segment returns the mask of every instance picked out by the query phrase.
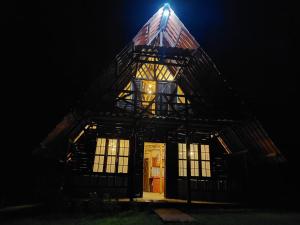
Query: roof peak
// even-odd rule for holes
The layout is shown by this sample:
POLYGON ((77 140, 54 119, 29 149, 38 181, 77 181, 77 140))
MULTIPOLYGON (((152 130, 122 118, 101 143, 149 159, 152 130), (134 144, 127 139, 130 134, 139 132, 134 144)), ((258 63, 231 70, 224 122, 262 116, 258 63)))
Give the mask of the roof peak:
POLYGON ((172 9, 169 3, 165 3, 148 21, 142 28, 134 38, 133 41, 135 45, 147 45, 165 47, 174 47, 186 49, 197 49, 199 46, 198 42, 195 39, 189 32, 184 25, 176 15, 172 9))

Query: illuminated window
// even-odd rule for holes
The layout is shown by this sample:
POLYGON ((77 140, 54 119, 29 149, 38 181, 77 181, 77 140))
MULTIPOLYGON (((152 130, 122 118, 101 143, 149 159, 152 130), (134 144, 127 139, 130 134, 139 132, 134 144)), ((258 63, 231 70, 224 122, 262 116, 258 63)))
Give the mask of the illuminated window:
POLYGON ((93 172, 120 173, 127 173, 128 171, 128 167, 129 145, 129 140, 109 139, 102 138, 98 138, 96 148, 93 168, 93 172))
POLYGON ((190 144, 190 153, 191 169, 191 176, 199 176, 199 166, 198 149, 198 144, 190 144))
POLYGON ((178 143, 178 163, 179 161, 178 170, 179 168, 178 172, 179 176, 187 176, 187 167, 186 150, 186 144, 178 143))
POLYGON ((97 141, 96 150, 95 155, 93 168, 93 172, 103 172, 104 162, 105 153, 106 139, 102 138, 98 138, 97 141))
POLYGON ((154 104, 155 99, 156 85, 156 81, 152 81, 144 80, 142 82, 142 93, 143 91, 142 98, 142 103, 143 107, 147 108, 148 106, 149 111, 153 113, 154 115, 155 111, 155 102, 154 104))
POLYGON ((147 59, 148 63, 145 63, 140 66, 136 73, 136 78, 140 80, 141 80, 141 87, 140 91, 142 92, 141 97, 142 105, 143 107, 149 109, 147 110, 153 114, 155 114, 156 105, 155 100, 157 88, 157 81, 174 81, 174 77, 170 71, 169 70, 167 66, 159 64, 157 64, 158 60, 158 58, 152 57, 148 57, 147 59))
POLYGON ((148 63, 144 63, 137 71, 136 76, 136 78, 147 80, 151 80, 168 81, 174 81, 174 77, 172 73, 171 73, 166 65, 163 65, 154 63, 150 63, 152 61, 155 62, 159 61, 158 60, 157 58, 149 57, 147 60, 150 62, 148 63))
POLYGON ((109 173, 114 173, 115 171, 116 160, 117 148, 117 139, 108 139, 108 144, 107 155, 106 172, 109 173))
MULTIPOLYGON (((187 176, 187 169, 186 148, 186 144, 184 143, 178 143, 178 150, 179 168, 179 176, 187 176)), ((199 176, 199 165, 198 148, 198 144, 190 144, 190 154, 191 172, 191 176, 199 176)))
POLYGON ((210 160, 209 145, 201 145, 201 163, 202 177, 211 177, 210 160))
POLYGON ((118 167, 118 173, 127 173, 128 171, 128 165, 129 147, 129 140, 120 140, 119 150, 118 167))

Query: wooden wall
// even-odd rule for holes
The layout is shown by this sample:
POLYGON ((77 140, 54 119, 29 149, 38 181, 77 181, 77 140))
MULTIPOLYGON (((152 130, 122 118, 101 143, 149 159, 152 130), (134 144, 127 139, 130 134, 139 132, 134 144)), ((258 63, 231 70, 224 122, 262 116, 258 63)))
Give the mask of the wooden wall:
MULTIPOLYGON (((67 165, 65 186, 69 193, 76 195, 82 195, 96 192, 99 197, 106 193, 112 197, 142 197, 143 191, 143 168, 144 146, 144 141, 150 141, 142 132, 124 129, 123 132, 104 132, 107 129, 103 129, 103 135, 100 129, 87 131, 78 141, 75 145, 69 147, 72 153, 70 162, 67 165), (130 149, 128 174, 110 174, 94 173, 92 172, 97 137, 120 138, 125 138, 130 140, 130 149)), ((191 178, 191 196, 192 200, 210 200, 214 201, 223 200, 230 200, 234 193, 239 192, 241 187, 238 181, 227 175, 230 171, 227 165, 230 161, 218 145, 212 141, 206 142, 210 144, 211 160, 211 169, 212 177, 208 178, 191 178)), ((166 143, 166 165, 165 197, 172 198, 186 199, 188 191, 187 178, 178 177, 178 142, 182 142, 182 140, 170 139, 163 137, 160 142, 166 143)), ((193 139, 197 140, 198 136, 193 139)))

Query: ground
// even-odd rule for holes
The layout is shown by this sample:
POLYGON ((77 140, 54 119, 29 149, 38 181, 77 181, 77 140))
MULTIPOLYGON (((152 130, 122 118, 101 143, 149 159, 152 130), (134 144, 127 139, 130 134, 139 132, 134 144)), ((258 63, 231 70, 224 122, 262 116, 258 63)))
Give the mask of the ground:
MULTIPOLYGON (((80 225, 131 225, 135 224, 142 225, 157 225, 164 224, 158 216, 153 211, 154 207, 148 207, 141 209, 137 207, 118 212, 100 213, 86 213, 82 212, 78 213, 41 213, 38 215, 24 215, 13 218, 5 218, 5 220, 0 223, 3 225, 80 225)), ((265 210, 233 209, 206 209, 192 208, 188 209, 180 208, 184 211, 196 219, 196 221, 188 224, 197 225, 195 224, 204 225, 260 225, 258 224, 267 225, 296 225, 300 224, 300 212, 290 212, 274 210, 265 210)), ((171 223, 174 225, 184 223, 171 223)))

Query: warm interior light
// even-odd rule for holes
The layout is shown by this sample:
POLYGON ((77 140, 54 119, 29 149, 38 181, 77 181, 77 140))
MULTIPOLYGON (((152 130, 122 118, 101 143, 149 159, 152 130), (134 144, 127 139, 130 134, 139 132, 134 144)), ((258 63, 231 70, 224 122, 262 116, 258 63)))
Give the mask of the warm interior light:
POLYGON ((152 85, 150 83, 147 89, 147 93, 149 94, 152 94, 152 85))

